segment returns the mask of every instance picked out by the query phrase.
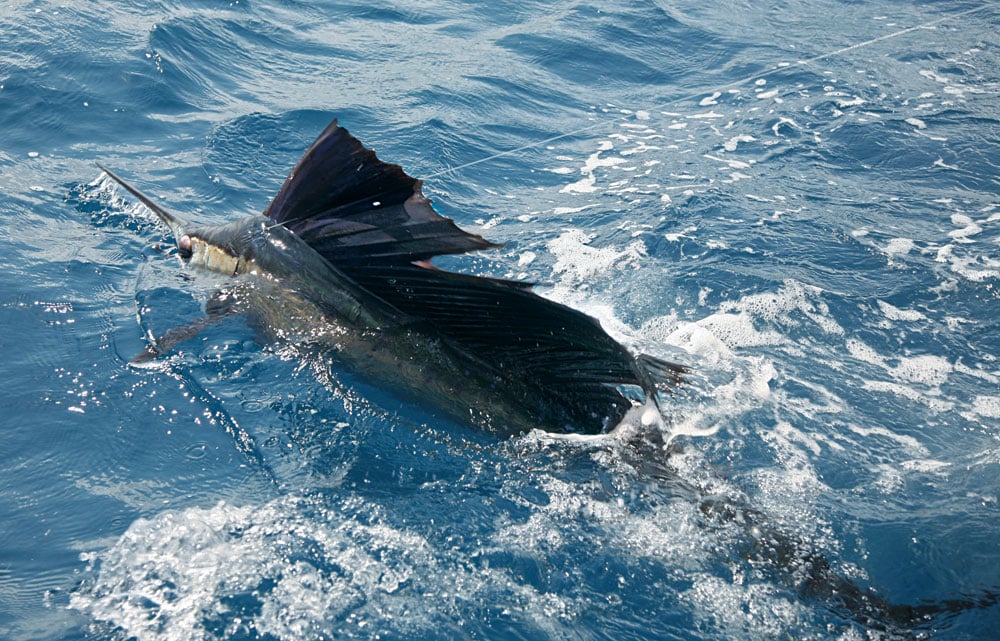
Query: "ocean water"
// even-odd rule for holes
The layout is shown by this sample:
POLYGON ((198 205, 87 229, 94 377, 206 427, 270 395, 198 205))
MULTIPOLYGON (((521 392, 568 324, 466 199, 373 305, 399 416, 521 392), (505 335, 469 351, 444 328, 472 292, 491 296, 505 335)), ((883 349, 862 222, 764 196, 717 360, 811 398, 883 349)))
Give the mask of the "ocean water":
POLYGON ((956 1, 608 2, 403 1, 395 4, 292 1, 90 2, 7 0, 0 7, 0 639, 31 639, 533 639, 997 639, 999 627, 1000 521, 1000 8, 993 3, 956 1), (443 421, 331 366, 261 342, 244 322, 228 319, 145 369, 128 365, 150 338, 199 316, 211 285, 181 267, 153 216, 101 175, 94 161, 106 163, 172 210, 216 223, 263 210, 305 147, 334 116, 381 156, 417 176, 441 213, 505 246, 500 250, 440 263, 471 273, 531 280, 542 294, 588 312, 630 348, 690 365, 690 383, 664 401, 663 447, 630 425, 601 438, 499 437, 443 421), (806 565, 820 557, 843 579, 895 604, 962 603, 908 631, 866 622, 828 596, 803 588, 806 565), (756 521, 807 552, 796 558, 756 552, 753 526, 706 516, 707 500, 748 507, 756 521))

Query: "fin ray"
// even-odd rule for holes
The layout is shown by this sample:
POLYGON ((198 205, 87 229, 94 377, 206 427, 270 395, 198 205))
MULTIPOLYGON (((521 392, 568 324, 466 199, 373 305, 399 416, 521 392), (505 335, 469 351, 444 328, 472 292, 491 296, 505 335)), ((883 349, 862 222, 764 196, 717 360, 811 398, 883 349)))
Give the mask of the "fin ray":
POLYGON ((655 357, 647 354, 641 354, 636 357, 637 361, 650 375, 659 388, 668 389, 672 389, 685 382, 684 375, 691 371, 687 366, 655 357))

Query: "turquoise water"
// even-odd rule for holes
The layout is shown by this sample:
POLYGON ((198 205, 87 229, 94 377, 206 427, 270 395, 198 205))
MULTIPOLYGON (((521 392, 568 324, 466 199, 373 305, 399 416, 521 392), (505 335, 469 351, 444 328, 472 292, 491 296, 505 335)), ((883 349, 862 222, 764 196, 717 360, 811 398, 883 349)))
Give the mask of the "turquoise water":
MULTIPOLYGON (((797 561, 754 557, 745 525, 708 522, 701 508, 707 495, 750 506, 771 526, 828 561, 838 574, 899 604, 975 597, 1000 585, 1000 250, 1000 8, 976 2, 786 2, 767 7, 735 2, 403 2, 393 6, 322 2, 13 2, 0 5, 0 379, 0 639, 880 639, 880 635, 825 599, 796 589, 797 561), (102 177, 94 161, 105 163, 178 212, 217 222, 262 210, 306 146, 333 117, 389 161, 420 177, 439 211, 505 247, 497 252, 441 262, 466 272, 536 281, 542 295, 582 308, 633 349, 691 365, 691 384, 665 402, 667 452, 636 441, 632 427, 599 439, 500 438, 442 421, 328 365, 265 344, 239 319, 226 320, 148 369, 127 365, 149 338, 198 316, 212 285, 181 267, 151 214, 102 177)), ((1000 627, 1000 606, 984 604, 933 619, 916 632, 937 639, 992 639, 1000 627)))

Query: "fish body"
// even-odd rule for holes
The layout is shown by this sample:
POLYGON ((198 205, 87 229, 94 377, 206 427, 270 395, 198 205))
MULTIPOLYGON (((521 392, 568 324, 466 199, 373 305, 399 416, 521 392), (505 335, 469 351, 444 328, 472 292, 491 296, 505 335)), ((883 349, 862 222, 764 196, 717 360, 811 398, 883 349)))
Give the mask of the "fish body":
POLYGON ((347 277, 295 234, 263 216, 253 216, 226 225, 190 232, 193 249, 190 264, 232 276, 233 281, 226 291, 237 311, 249 318, 252 326, 269 341, 294 344, 297 348, 328 356, 341 366, 383 386, 441 410, 452 417, 497 432, 523 432, 544 423, 525 419, 545 410, 541 406, 530 412, 527 406, 533 396, 516 381, 506 381, 490 367, 462 349, 457 349, 427 324, 396 309, 347 277))
POLYGON ((219 225, 195 225, 166 210, 106 168, 101 169, 159 215, 175 237, 179 255, 190 267, 214 272, 230 279, 213 297, 207 318, 167 333, 146 351, 145 358, 154 358, 226 314, 242 313, 264 338, 314 350, 371 381, 462 421, 499 433, 521 433, 535 428, 558 432, 596 433, 612 429, 633 406, 658 402, 657 387, 677 384, 685 368, 646 356, 635 358, 587 315, 534 294, 528 284, 443 271, 428 264, 432 257, 497 247, 436 213, 421 192, 420 183, 395 166, 383 162, 334 121, 307 151, 263 215, 254 215, 219 225))

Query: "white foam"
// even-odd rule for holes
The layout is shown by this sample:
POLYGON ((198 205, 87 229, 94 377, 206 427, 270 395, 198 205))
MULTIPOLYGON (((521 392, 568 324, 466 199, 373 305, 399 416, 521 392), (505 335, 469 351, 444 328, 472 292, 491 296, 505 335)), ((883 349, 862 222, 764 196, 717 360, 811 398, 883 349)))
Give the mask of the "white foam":
MULTIPOLYGON (((719 369, 710 374, 716 381, 699 396, 695 389, 687 389, 689 403, 682 407, 673 407, 666 435, 669 440, 681 435, 700 437, 714 435, 744 414, 770 401, 772 397, 772 382, 777 376, 777 370, 769 360, 758 356, 738 357, 708 331, 696 331, 688 335, 704 346, 709 354, 709 359, 697 361, 696 369, 703 372, 707 364, 719 369)), ((675 340, 689 330, 690 326, 685 326, 671 337, 675 340)))
POLYGON ((726 152, 733 152, 737 150, 739 144, 745 142, 754 142, 758 139, 750 135, 744 134, 740 134, 729 139, 722 145, 726 152))
POLYGON ((841 98, 836 100, 837 105, 841 108, 845 108, 862 105, 866 102, 863 98, 856 96, 849 99, 841 98))
POLYGON ((985 418, 1000 419, 1000 395, 988 396, 979 395, 974 398, 972 402, 972 411, 979 416, 985 418))
POLYGON ((904 256, 914 249, 914 240, 907 238, 892 238, 882 250, 891 258, 895 258, 904 256))
POLYGON ((934 355, 923 355, 910 357, 900 356, 889 359, 879 354, 872 348, 858 339, 851 338, 844 342, 850 354, 859 360, 881 367, 896 380, 903 382, 911 382, 918 383, 928 386, 939 386, 946 382, 954 367, 946 358, 934 355))
MULTIPOLYGON (((664 233, 664 238, 671 242, 677 242, 682 238, 691 238, 691 234, 697 231, 698 227, 694 225, 689 225, 679 232, 669 233, 664 233)), ((668 200, 669 196, 667 196, 668 200)))
POLYGON ((797 443, 807 448, 813 455, 819 457, 822 453, 822 448, 819 441, 815 438, 796 428, 790 423, 786 421, 779 421, 775 426, 772 435, 780 438, 785 441, 786 447, 786 452, 792 452, 791 443, 797 443))
MULTIPOLYGON (((560 548, 578 546, 580 542, 569 523, 586 523, 585 529, 591 542, 606 553, 627 555, 631 561, 637 558, 668 568, 675 574, 687 568, 699 568, 711 559, 712 542, 698 522, 699 513, 695 502, 682 500, 663 502, 637 514, 624 500, 605 496, 594 484, 571 482, 542 473, 535 481, 536 491, 546 498, 541 502, 526 502, 519 487, 510 487, 508 493, 512 499, 531 509, 531 514, 525 521, 509 522, 502 516, 492 540, 492 545, 536 558, 551 557, 558 554, 560 548)), ((614 468, 618 463, 612 449, 593 450, 593 457, 603 465, 614 468)))
POLYGON ((730 348, 749 347, 772 345, 780 345, 784 340, 781 334, 772 330, 759 331, 755 328, 752 318, 747 313, 743 312, 738 314, 728 313, 717 313, 699 321, 699 325, 709 330, 713 336, 730 348))
POLYGON ((872 348, 858 339, 850 338, 846 340, 845 345, 848 351, 854 358, 870 364, 884 366, 884 359, 872 348))
POLYGON ((710 574, 700 574, 695 576, 690 589, 682 595, 683 600, 692 606, 702 626, 723 630, 722 638, 738 639, 777 638, 803 638, 800 628, 808 617, 807 608, 800 602, 790 599, 786 593, 774 585, 747 580, 743 577, 736 577, 732 580, 725 580, 710 574))
POLYGON ((902 398, 912 401, 920 402, 936 412, 948 411, 954 408, 954 403, 937 397, 904 384, 887 381, 869 381, 862 382, 863 387, 868 390, 893 394, 902 398))
POLYGON ((956 171, 960 170, 960 166, 945 163, 943 157, 939 157, 933 164, 933 166, 956 171))
POLYGON ((896 307, 882 300, 877 300, 877 303, 881 310, 884 316, 890 320, 914 322, 928 319, 922 312, 914 310, 904 310, 896 307))
POLYGON ((800 131, 802 128, 797 122, 790 118, 782 116, 778 118, 777 122, 771 126, 771 130, 775 136, 781 136, 781 130, 784 125, 800 131))
POLYGON ((721 114, 713 110, 707 112, 703 112, 695 114, 691 114, 687 116, 689 119, 702 120, 708 120, 721 119, 727 117, 723 114, 721 114))
POLYGON ((954 402, 941 397, 940 387, 947 382, 956 367, 944 357, 935 355, 901 356, 885 357, 870 346, 857 339, 851 338, 844 342, 849 353, 858 360, 874 365, 883 370, 890 380, 862 380, 862 386, 866 389, 878 392, 889 393, 911 401, 917 401, 937 412, 950 411, 954 406, 954 402))
MULTIPOLYGON (((684 387, 693 405, 679 409, 674 405, 669 426, 671 437, 681 434, 697 436, 711 435, 732 424, 743 414, 767 403, 810 420, 825 420, 821 416, 843 414, 848 405, 834 394, 805 380, 796 379, 794 384, 813 390, 809 398, 793 397, 781 389, 778 367, 767 357, 754 354, 756 347, 776 348, 791 353, 799 353, 800 346, 785 335, 783 326, 801 324, 800 313, 823 331, 841 337, 845 332, 831 316, 817 289, 789 280, 779 291, 750 295, 720 304, 716 312, 694 322, 678 321, 675 314, 653 319, 642 325, 641 334, 648 340, 677 347, 692 356, 687 361, 694 369, 713 381, 706 389, 693 392, 691 386, 684 387)), ((795 434, 785 429, 778 437, 802 446, 812 454, 819 447, 842 450, 843 446, 829 439, 795 434)), ((855 339, 847 339, 848 348, 881 366, 885 363, 874 351, 855 339)))
POLYGON ((982 282, 994 279, 1000 279, 1000 260, 994 259, 988 256, 955 256, 955 245, 949 244, 938 249, 935 260, 941 263, 948 263, 952 271, 967 280, 973 282, 982 282))
POLYGON ((980 233, 984 230, 979 224, 975 223, 971 217, 963 214, 953 214, 951 217, 952 224, 961 225, 963 226, 959 229, 954 230, 948 233, 949 236, 961 242, 970 242, 969 237, 980 233))
POLYGON ((609 151, 614 148, 613 143, 609 140, 601 143, 598 150, 589 156, 579 171, 583 174, 583 178, 560 189, 560 193, 592 193, 597 190, 595 172, 598 168, 615 166, 627 162, 624 158, 617 156, 601 157, 602 152, 609 151))
POLYGON ((570 282, 584 281, 600 273, 616 268, 639 266, 637 262, 647 255, 646 245, 640 240, 634 241, 622 249, 616 249, 612 247, 594 247, 589 244, 594 240, 594 235, 586 233, 578 229, 570 229, 548 243, 548 248, 557 259, 553 269, 570 282))
POLYGON ((816 287, 808 286, 790 279, 784 282, 782 288, 775 292, 771 292, 749 295, 737 301, 728 301, 719 306, 721 312, 735 311, 769 323, 774 323, 786 320, 790 312, 800 312, 812 321, 825 333, 843 335, 845 331, 830 315, 828 306, 820 298, 821 290, 816 287))
POLYGON ((881 463, 873 466, 873 470, 877 475, 872 485, 883 494, 893 494, 904 488, 904 474, 897 468, 889 464, 881 463))
POLYGON ((752 166, 752 162, 748 162, 734 159, 721 158, 710 154, 704 154, 703 157, 715 161, 722 163, 732 169, 747 169, 752 166))
POLYGON ((929 386, 939 386, 947 381, 948 377, 954 368, 946 358, 933 355, 923 355, 912 357, 898 357, 896 366, 889 369, 890 373, 899 380, 923 384, 929 386))
POLYGON ((925 458, 928 456, 929 452, 921 442, 915 438, 907 435, 898 434, 884 427, 879 426, 875 427, 867 428, 856 425, 847 425, 852 432, 865 437, 870 437, 875 436, 887 438, 900 444, 911 456, 925 458))
POLYGON ((699 101, 699 105, 704 107, 718 104, 717 99, 722 96, 721 92, 716 91, 709 96, 703 98, 699 101))
POLYGON ((71 597, 69 606, 138 640, 181 641, 206 639, 224 628, 226 637, 267 635, 290 641, 308 638, 376 638, 380 635, 427 637, 485 603, 509 609, 522 625, 548 627, 552 610, 571 614, 573 603, 513 581, 505 572, 481 566, 449 550, 438 550, 422 536, 384 524, 377 507, 352 498, 335 507, 300 498, 285 497, 260 506, 234 506, 222 503, 210 508, 191 508, 135 521, 113 546, 101 553, 84 555, 96 577, 71 597))
MULTIPOLYGON (((689 353, 699 357, 701 361, 707 364, 712 364, 733 358, 733 351, 717 336, 710 330, 699 323, 685 323, 680 324, 670 332, 659 338, 665 343, 678 346, 689 353)), ((655 320, 644 326, 648 335, 656 337, 659 332, 649 330, 650 326, 655 326, 655 320)))
POLYGON ((902 462, 901 467, 905 470, 926 473, 933 473, 941 475, 945 475, 944 470, 952 465, 951 463, 932 459, 915 459, 902 462))
POLYGON ((552 213, 558 215, 563 215, 577 213, 593 207, 596 205, 588 204, 590 205, 586 205, 575 207, 557 207, 553 208, 552 213))

